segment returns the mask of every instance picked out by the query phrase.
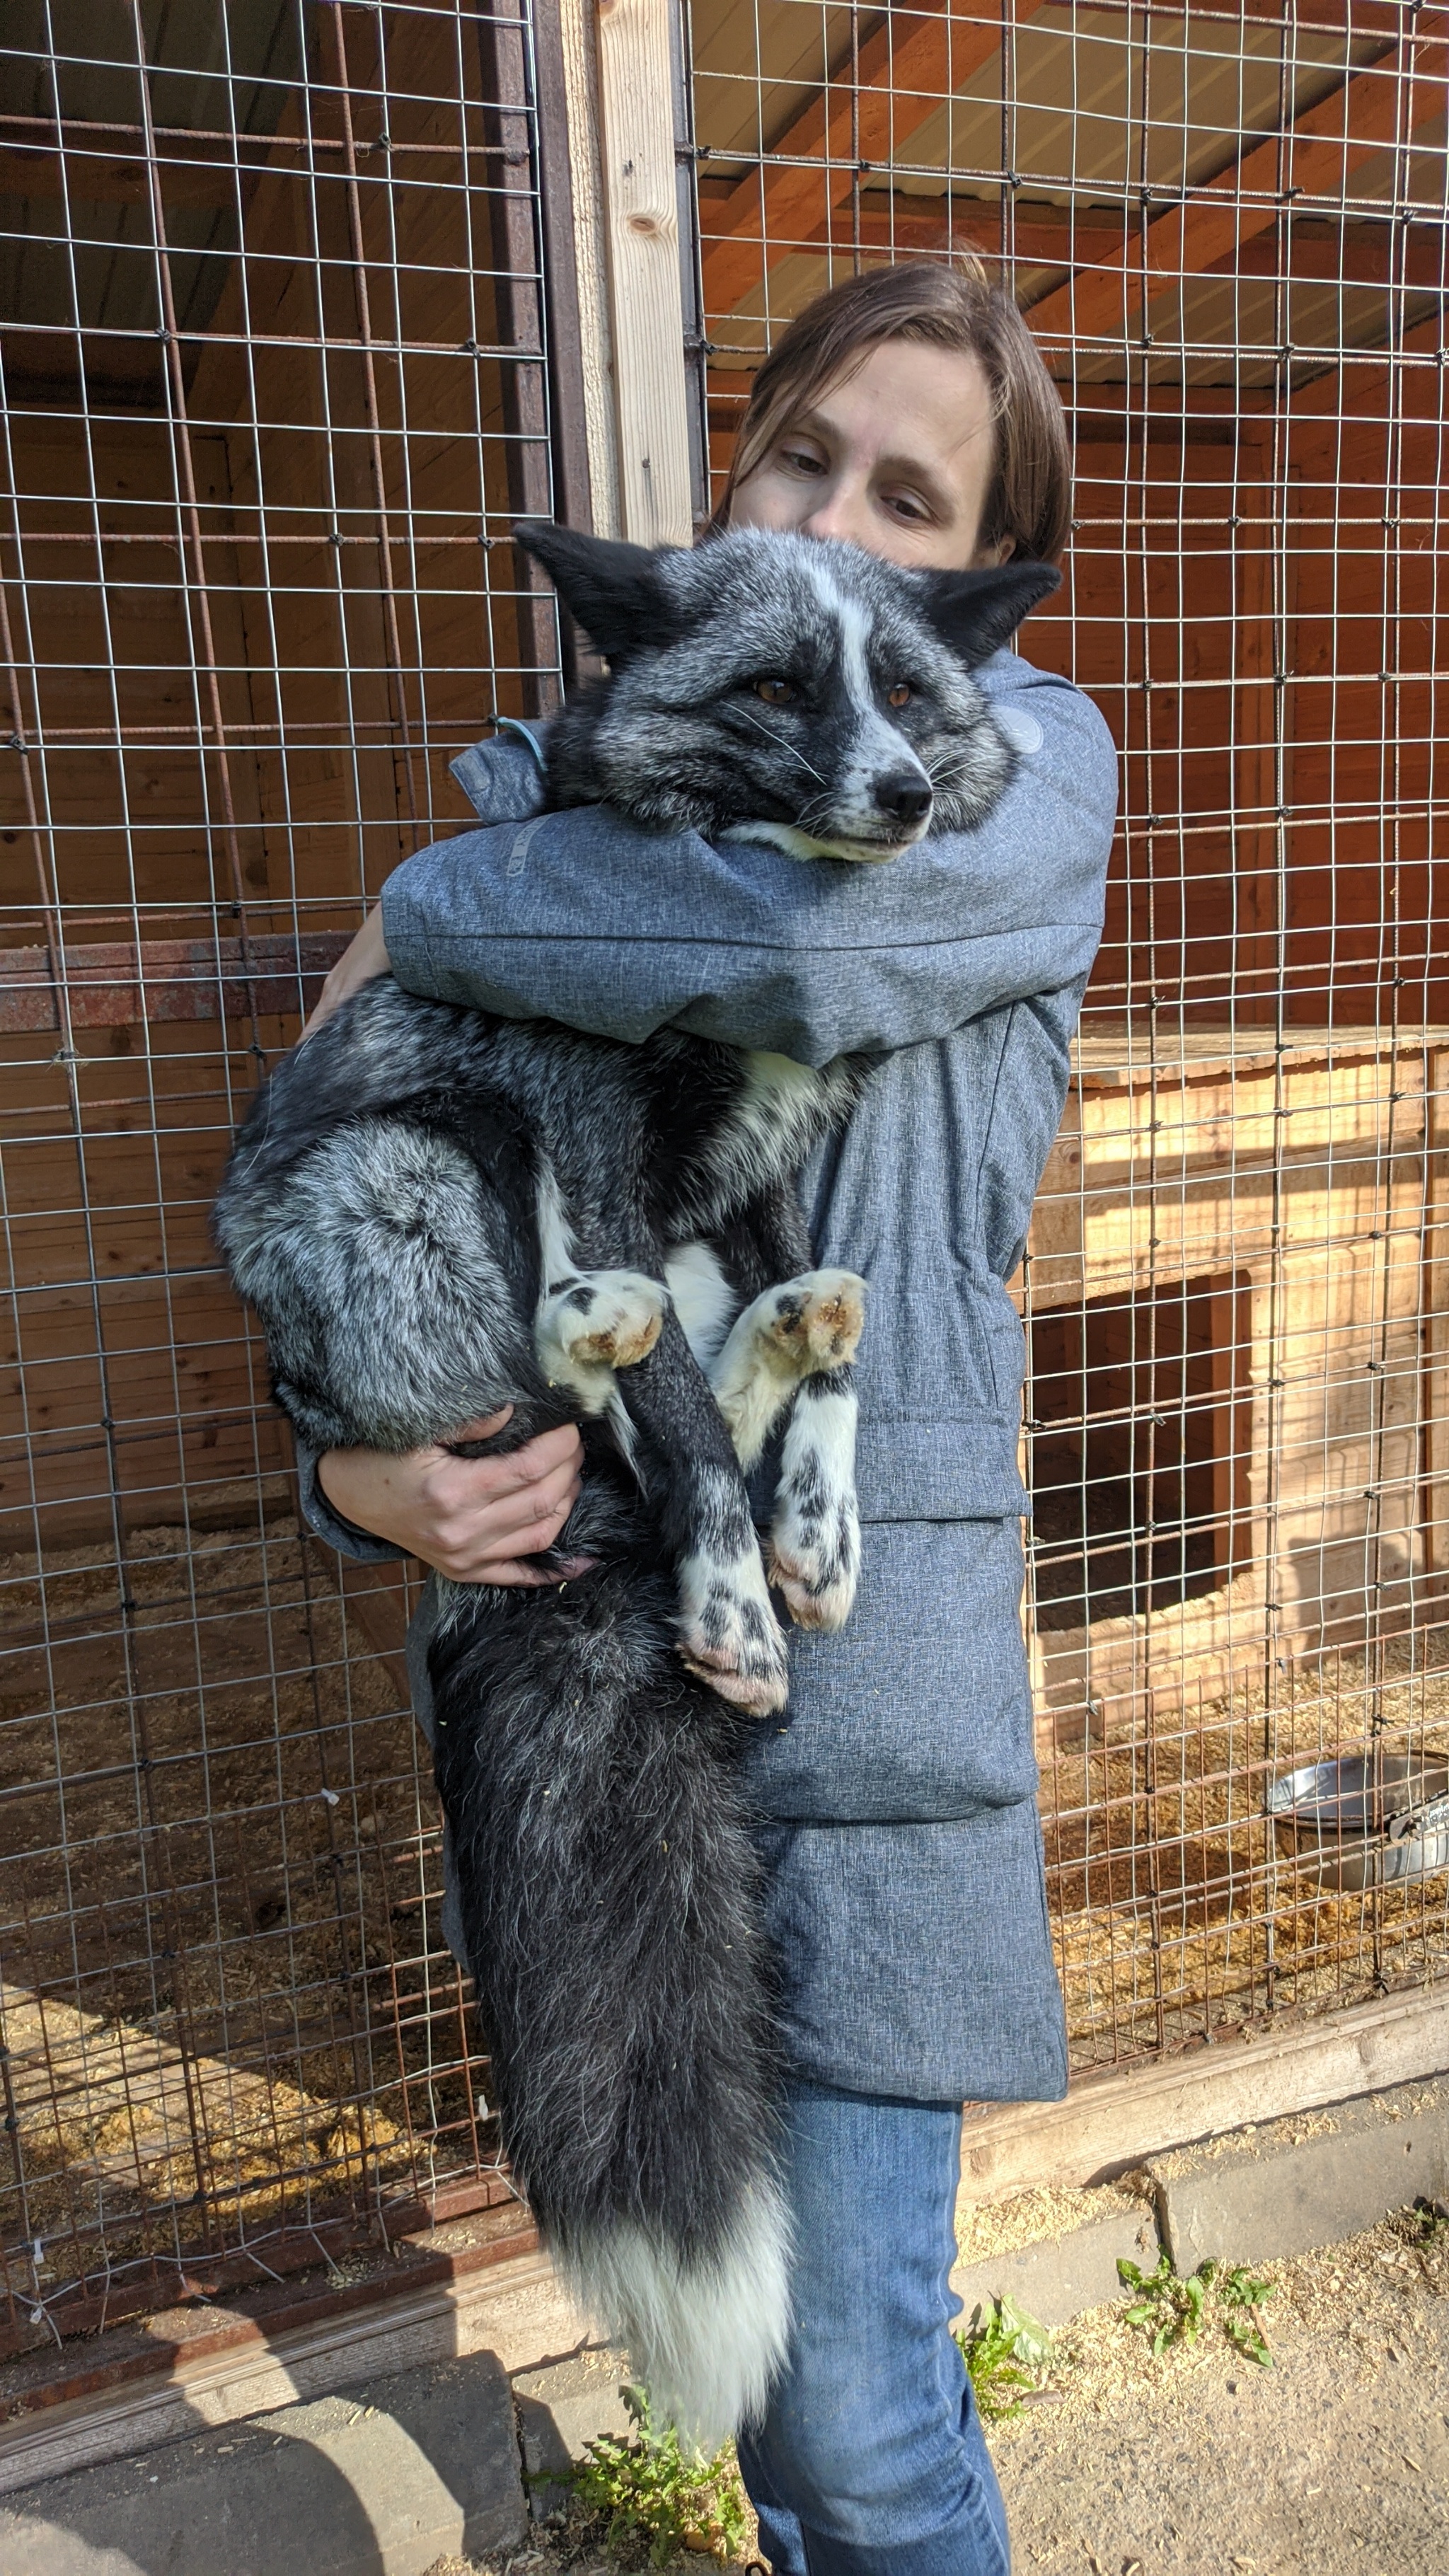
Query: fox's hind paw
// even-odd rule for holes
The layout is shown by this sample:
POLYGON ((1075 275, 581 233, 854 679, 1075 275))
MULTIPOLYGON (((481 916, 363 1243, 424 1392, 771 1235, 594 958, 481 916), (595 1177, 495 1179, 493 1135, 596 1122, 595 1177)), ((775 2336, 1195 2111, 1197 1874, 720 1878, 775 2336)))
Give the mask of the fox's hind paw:
POLYGON ((569 1386, 590 1413, 603 1410, 610 1399, 614 1371, 638 1364, 658 1342, 667 1304, 665 1287, 643 1274, 623 1270, 587 1273, 570 1279, 545 1300, 538 1313, 535 1335, 538 1357, 548 1383, 569 1386))
POLYGON ((817 1270, 765 1293, 751 1311, 758 1340, 783 1355, 802 1377, 847 1364, 854 1356, 865 1325, 865 1281, 845 1270, 817 1270))
POLYGON ((686 1665, 726 1700, 754 1715, 768 1715, 784 1708, 788 1690, 788 1651, 770 1599, 759 1551, 752 1541, 747 1553, 733 1561, 698 1553, 685 1559, 680 1568, 681 1600, 679 1651, 686 1665))
POLYGON ((763 1292, 740 1314, 708 1374, 742 1465, 753 1466, 781 1413, 791 1404, 796 1388, 845 1368, 853 1357, 865 1322, 866 1283, 851 1272, 836 1269, 811 1271, 763 1292))

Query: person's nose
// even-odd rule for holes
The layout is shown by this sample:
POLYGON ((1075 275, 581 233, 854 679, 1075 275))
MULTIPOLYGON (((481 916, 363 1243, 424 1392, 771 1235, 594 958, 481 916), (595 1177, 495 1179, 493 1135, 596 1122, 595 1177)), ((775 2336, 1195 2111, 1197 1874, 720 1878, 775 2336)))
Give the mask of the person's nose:
POLYGON ((868 515, 864 489, 842 479, 832 483, 827 491, 822 494, 803 524, 803 533, 814 538, 866 544, 868 515))

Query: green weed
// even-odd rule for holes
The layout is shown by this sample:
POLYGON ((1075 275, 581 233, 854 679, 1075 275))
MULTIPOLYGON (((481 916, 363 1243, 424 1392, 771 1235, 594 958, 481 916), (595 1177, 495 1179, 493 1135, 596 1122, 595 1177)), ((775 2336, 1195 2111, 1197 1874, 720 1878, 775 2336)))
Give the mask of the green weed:
POLYGON ((1225 2335, 1241 2353, 1261 2366, 1272 2367, 1272 2357, 1263 2334, 1258 2311, 1265 2300, 1274 2294, 1274 2286, 1239 2265, 1226 2270, 1216 2258, 1205 2259, 1191 2276, 1177 2276, 1165 2250, 1154 2269, 1146 2274, 1134 2263, 1120 2257, 1116 2266, 1123 2285, 1137 2295, 1124 2314, 1125 2324, 1150 2328, 1153 2354, 1160 2356, 1173 2345, 1196 2342, 1211 2298, 1216 2298, 1225 2335))
POLYGON ((1050 2365, 1053 2345, 1046 2331, 1008 2296, 978 2311, 970 2329, 957 2331, 956 2340, 963 2356, 976 2402, 984 2420, 1002 2420, 1020 2413, 1026 2393, 1037 2388, 1050 2365))
POLYGON ((572 2516, 602 2528, 603 2543, 612 2557, 657 2568, 669 2566, 681 2552, 700 2553, 724 2565, 739 2554, 748 2532, 747 2507, 732 2444, 709 2460, 682 2445, 674 2427, 655 2432, 643 2391, 626 2389, 623 2401, 637 2429, 632 2438, 604 2434, 591 2441, 569 2479, 572 2516))
POLYGON ((1274 2295, 1274 2285, 1264 2279, 1254 2277, 1244 2266, 1237 2266, 1227 2272, 1220 2284, 1218 2294, 1224 2313, 1223 2323, 1229 2338, 1245 2356, 1261 2366, 1272 2367, 1272 2357, 1262 2332, 1258 2311, 1266 2299, 1274 2295))

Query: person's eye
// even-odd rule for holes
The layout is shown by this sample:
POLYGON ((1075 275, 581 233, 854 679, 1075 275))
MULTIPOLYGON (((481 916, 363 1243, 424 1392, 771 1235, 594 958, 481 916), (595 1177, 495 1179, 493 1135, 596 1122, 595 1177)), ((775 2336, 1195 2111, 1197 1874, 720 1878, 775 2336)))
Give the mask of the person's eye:
POLYGON ((778 454, 780 463, 790 471, 813 477, 823 475, 826 470, 825 460, 816 452, 804 446, 789 443, 781 445, 778 454))
POLYGON ((900 519, 911 524, 926 524, 932 515, 919 497, 907 491, 898 491, 884 496, 887 508, 900 519))
POLYGON ((887 691, 887 701, 890 707, 898 710, 904 708, 911 700, 915 693, 909 683, 899 682, 887 691))
POLYGON ((773 707, 783 707, 795 702, 799 694, 795 684, 786 678, 775 675, 763 675, 755 679, 751 684, 755 695, 764 703, 773 707))

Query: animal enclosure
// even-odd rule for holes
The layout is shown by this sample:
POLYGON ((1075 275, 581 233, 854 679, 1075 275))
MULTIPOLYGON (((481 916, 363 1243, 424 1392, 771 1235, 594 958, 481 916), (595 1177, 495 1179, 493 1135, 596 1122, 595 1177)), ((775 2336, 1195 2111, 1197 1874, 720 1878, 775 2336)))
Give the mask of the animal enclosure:
POLYGON ((1079 2068, 1427 1979, 1449 1949, 1444 1870, 1355 1882, 1344 1852, 1270 1818, 1273 1785, 1306 1766, 1357 1759, 1381 1818, 1449 1761, 1446 1173, 1440 486, 1444 476, 1447 17, 1378 0, 863 10, 782 0, 498 0, 487 10, 329 0, 12 0, 3 42, 3 650, 10 700, 0 761, 8 1322, 0 1867, 0 2244, 12 2351, 404 2226, 409 2212, 469 2208, 501 2247, 519 2231, 439 1914, 439 1826, 399 1663, 411 1570, 343 1566, 304 1532, 258 1349, 219 1276, 205 1221, 230 1131, 324 970, 397 859, 467 819, 447 762, 499 713, 548 706, 563 676, 554 616, 508 544, 519 512, 685 541, 720 484, 752 369, 793 311, 858 264, 974 254, 1019 298, 1063 395, 1078 475, 1068 579, 1026 649, 1092 690, 1124 754, 1108 928, 1019 1292, 1029 1341, 1030 1598, 1051 1899, 1079 2068))

